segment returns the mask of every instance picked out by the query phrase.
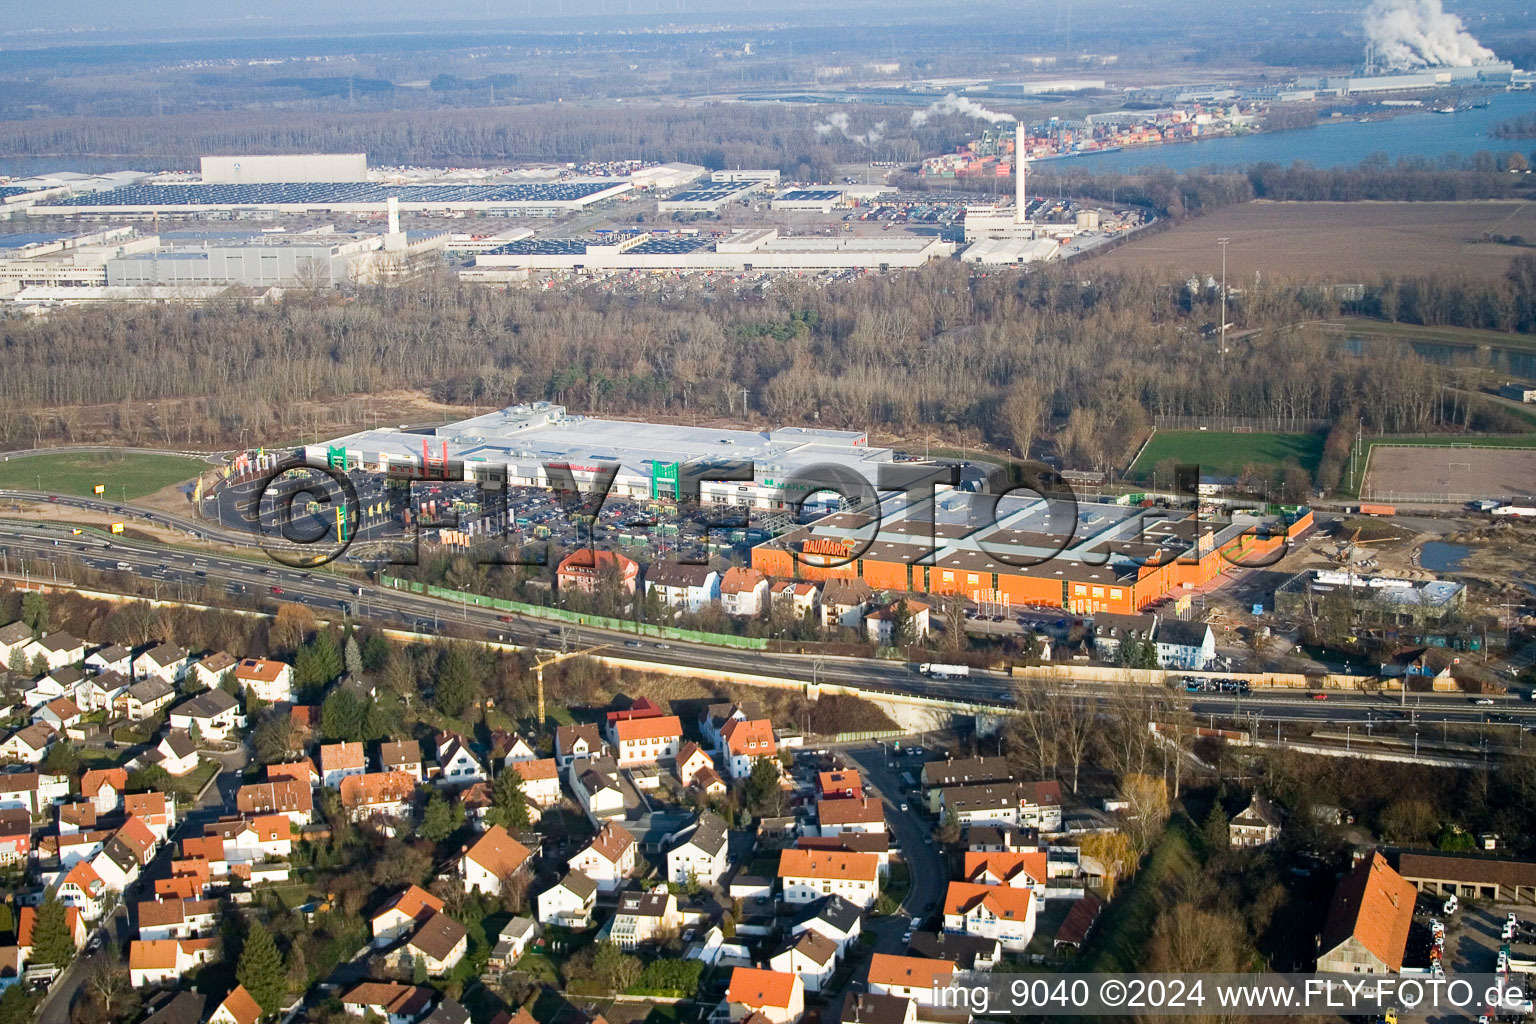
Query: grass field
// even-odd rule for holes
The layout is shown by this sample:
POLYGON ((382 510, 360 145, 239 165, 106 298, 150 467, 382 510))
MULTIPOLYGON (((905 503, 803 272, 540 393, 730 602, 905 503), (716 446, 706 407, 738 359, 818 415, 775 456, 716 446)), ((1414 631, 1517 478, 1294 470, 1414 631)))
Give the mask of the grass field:
POLYGON ((105 485, 104 498, 108 500, 133 500, 195 477, 209 465, 202 460, 190 457, 131 453, 60 452, 13 458, 0 463, 0 489, 43 490, 85 497, 93 496, 95 484, 105 485))
POLYGON ((1252 284, 1255 273, 1298 279, 1327 278, 1367 282, 1384 275, 1462 274, 1485 279, 1503 276, 1513 257, 1531 250, 1476 241, 1483 233, 1536 237, 1536 203, 1513 201, 1431 202, 1259 202, 1227 208, 1118 248, 1096 260, 1108 268, 1151 271, 1166 276, 1221 274, 1221 252, 1216 239, 1230 237, 1227 268, 1229 281, 1252 284))
POLYGON ((1309 473, 1314 473, 1320 460, 1325 439, 1322 435, 1279 433, 1242 433, 1190 430, 1158 430, 1130 469, 1130 476, 1149 481, 1154 468, 1161 460, 1172 459, 1181 464, 1193 464, 1218 475, 1236 475, 1248 464, 1281 465, 1292 458, 1309 473))

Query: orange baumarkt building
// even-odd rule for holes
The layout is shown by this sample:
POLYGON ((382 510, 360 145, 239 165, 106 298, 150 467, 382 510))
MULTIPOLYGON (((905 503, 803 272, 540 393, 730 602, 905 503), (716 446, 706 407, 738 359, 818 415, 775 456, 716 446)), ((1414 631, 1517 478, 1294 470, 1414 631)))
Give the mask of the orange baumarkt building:
POLYGON ((1313 526, 1311 509, 1295 507, 1233 513, 1222 519, 1186 510, 1048 501, 1034 495, 994 497, 955 491, 912 503, 889 502, 878 513, 840 512, 792 530, 752 549, 752 566, 773 577, 817 580, 858 577, 877 590, 960 596, 979 603, 1057 608, 1080 614, 1099 612, 1133 613, 1183 591, 1209 585, 1229 569, 1270 564, 1278 559, 1288 541, 1313 526))

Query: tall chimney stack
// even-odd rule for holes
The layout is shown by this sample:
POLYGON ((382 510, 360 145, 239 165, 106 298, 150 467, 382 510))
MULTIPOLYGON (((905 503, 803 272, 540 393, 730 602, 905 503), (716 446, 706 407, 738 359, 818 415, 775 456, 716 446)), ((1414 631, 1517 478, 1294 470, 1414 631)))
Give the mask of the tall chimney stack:
POLYGON ((1027 169, 1025 155, 1025 127, 1021 118, 1016 124, 1016 131, 1014 161, 1016 184, 1015 209, 1014 218, 1016 225, 1025 223, 1027 169))
POLYGON ((392 235, 398 235, 400 230, 398 198, 394 196, 390 196, 387 200, 388 233, 392 235))

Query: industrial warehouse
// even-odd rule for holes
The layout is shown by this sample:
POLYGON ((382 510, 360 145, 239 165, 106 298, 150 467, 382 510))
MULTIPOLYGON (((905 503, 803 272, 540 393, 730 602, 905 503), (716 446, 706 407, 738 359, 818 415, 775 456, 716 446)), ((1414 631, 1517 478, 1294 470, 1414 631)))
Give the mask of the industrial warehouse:
POLYGON ((767 270, 872 269, 910 268, 951 255, 955 246, 935 235, 831 236, 780 237, 777 228, 755 228, 735 232, 720 240, 692 231, 610 233, 595 239, 521 239, 475 256, 476 272, 547 270, 598 271, 629 270, 732 271, 767 270))
POLYGON ((882 466, 896 462, 893 450, 871 447, 861 432, 790 427, 758 432, 596 419, 569 415, 562 406, 542 402, 510 408, 436 428, 430 435, 376 428, 303 449, 307 462, 422 478, 462 479, 488 486, 554 486, 550 471, 567 472, 577 490, 597 490, 604 472, 616 473, 607 493, 616 498, 676 500, 683 472, 703 470, 699 498, 704 505, 728 505, 769 512, 793 510, 803 498, 831 514, 792 529, 752 549, 751 566, 773 577, 814 580, 860 579, 876 590, 962 596, 976 602, 1068 609, 1077 614, 1135 612, 1191 588, 1208 586, 1235 563, 1260 564, 1313 525, 1310 508, 1285 509, 1278 515, 1238 512, 1219 520, 1190 511, 1065 501, 1030 493, 995 497, 942 487, 925 497, 885 489, 878 501, 860 501, 850 485, 860 481, 874 492, 882 466), (751 480, 710 480, 708 467, 751 466, 751 480))
POLYGON ((1209 585, 1231 566, 1265 564, 1314 524, 1311 510, 1303 507, 1273 515, 1237 512, 1224 520, 1189 511, 1048 500, 1037 495, 993 497, 943 490, 927 500, 882 502, 879 521, 864 512, 840 512, 790 531, 752 549, 752 566, 770 576, 813 580, 862 579, 871 589, 958 596, 983 604, 1060 608, 1079 614, 1135 612, 1191 589, 1209 585))
POLYGON ((577 489, 592 489, 606 470, 617 472, 609 492, 616 497, 657 498, 678 496, 680 466, 744 463, 752 467, 753 481, 702 482, 701 501, 767 510, 786 507, 784 483, 815 467, 833 466, 874 483, 879 465, 895 461, 891 449, 870 447, 863 432, 789 426, 763 432, 601 419, 568 414, 564 406, 539 401, 440 426, 427 435, 386 428, 367 430, 303 449, 306 460, 319 465, 339 463, 372 471, 430 477, 444 474, 490 485, 551 487, 550 466, 569 470, 577 489))

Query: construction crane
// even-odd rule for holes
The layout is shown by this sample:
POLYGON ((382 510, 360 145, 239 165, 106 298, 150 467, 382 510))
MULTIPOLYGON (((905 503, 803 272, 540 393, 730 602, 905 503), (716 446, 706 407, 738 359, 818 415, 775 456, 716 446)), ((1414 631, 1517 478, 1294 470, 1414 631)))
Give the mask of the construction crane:
POLYGON ((558 653, 538 659, 532 667, 536 674, 537 694, 537 722, 541 728, 546 719, 546 709, 544 675, 544 669, 570 658, 586 655, 607 648, 605 643, 582 649, 558 653))
POLYGON ((1362 528, 1357 527, 1349 539, 1341 543, 1334 556, 1335 560, 1341 564, 1348 564, 1354 560, 1358 548, 1373 544, 1385 543, 1397 539, 1392 537, 1379 538, 1368 540, 1359 540, 1362 528))

